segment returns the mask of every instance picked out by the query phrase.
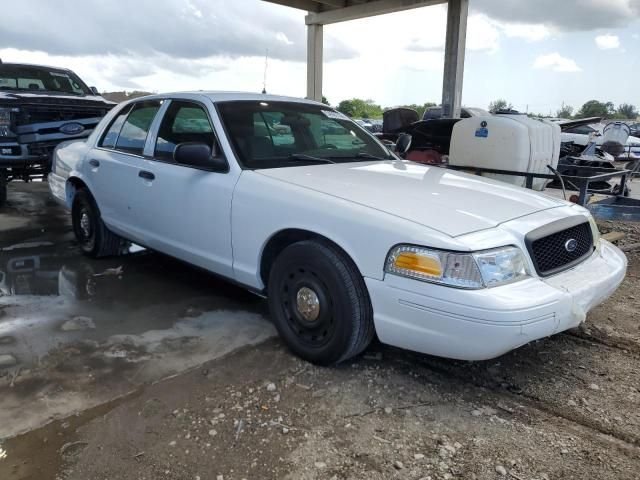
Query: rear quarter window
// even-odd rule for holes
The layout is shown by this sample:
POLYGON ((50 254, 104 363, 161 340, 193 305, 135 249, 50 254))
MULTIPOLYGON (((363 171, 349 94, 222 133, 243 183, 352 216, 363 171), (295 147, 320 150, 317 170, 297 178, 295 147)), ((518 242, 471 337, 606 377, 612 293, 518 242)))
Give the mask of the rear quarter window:
POLYGON ((111 149, 115 148, 116 143, 121 129, 128 114, 131 109, 131 104, 121 110, 121 112, 117 114, 105 132, 98 146, 103 148, 107 148, 111 149))
POLYGON ((146 101, 134 104, 133 108, 124 122, 116 141, 115 149, 123 152, 142 155, 149 130, 153 121, 161 106, 161 101, 146 101))

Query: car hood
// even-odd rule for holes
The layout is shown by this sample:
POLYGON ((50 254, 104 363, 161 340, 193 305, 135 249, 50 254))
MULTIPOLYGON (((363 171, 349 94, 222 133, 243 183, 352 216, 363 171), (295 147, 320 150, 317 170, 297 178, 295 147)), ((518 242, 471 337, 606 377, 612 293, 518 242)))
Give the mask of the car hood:
POLYGON ((503 183, 441 168, 404 161, 377 162, 332 164, 257 170, 259 174, 330 195, 379 210, 431 228, 451 236, 457 236, 497 226, 504 222, 540 211, 565 205, 566 202, 535 192, 503 183))
POLYGON ((36 104, 67 104, 87 106, 97 106, 110 108, 117 105, 113 102, 108 101, 101 96, 95 95, 87 95, 83 96, 48 93, 35 93, 12 91, 0 91, 0 102, 5 103, 14 103, 19 104, 23 103, 36 104))

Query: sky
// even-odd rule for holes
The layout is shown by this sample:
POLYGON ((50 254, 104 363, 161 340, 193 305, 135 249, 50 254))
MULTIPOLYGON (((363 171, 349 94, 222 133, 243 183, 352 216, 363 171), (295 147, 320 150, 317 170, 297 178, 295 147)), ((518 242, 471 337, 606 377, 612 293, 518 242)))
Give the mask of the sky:
MULTIPOLYGON (((3 10, 3 25, 0 31, 0 58, 6 62, 38 63, 70 68, 101 91, 138 90, 158 92, 197 90, 262 91, 266 58, 266 86, 269 93, 304 97, 306 90, 306 37, 305 12, 257 0, 90 0, 81 3, 75 0, 22 0, 3 10)), ((463 98, 463 105, 486 108, 491 101, 503 97, 521 111, 552 114, 564 103, 577 108, 590 99, 640 105, 640 0, 470 0, 463 98)), ((446 23, 446 5, 437 5, 376 17, 325 26, 324 94, 332 104, 353 97, 371 99, 385 107, 406 104, 431 102, 440 103, 446 23)))

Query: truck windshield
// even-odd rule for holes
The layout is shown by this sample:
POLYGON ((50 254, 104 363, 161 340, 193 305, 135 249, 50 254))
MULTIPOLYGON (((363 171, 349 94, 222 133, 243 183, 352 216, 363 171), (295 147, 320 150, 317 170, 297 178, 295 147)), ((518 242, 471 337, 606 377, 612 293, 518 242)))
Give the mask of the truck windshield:
POLYGON ((368 133, 346 116, 330 108, 317 105, 293 102, 273 101, 231 101, 218 103, 217 107, 232 145, 240 162, 244 168, 261 169, 313 164, 384 160, 394 158, 389 151, 368 133))
POLYGON ((92 94, 88 87, 73 73, 69 71, 36 66, 20 65, 0 64, 0 91, 26 91, 32 93, 49 93, 53 92, 71 95, 87 95, 92 94))

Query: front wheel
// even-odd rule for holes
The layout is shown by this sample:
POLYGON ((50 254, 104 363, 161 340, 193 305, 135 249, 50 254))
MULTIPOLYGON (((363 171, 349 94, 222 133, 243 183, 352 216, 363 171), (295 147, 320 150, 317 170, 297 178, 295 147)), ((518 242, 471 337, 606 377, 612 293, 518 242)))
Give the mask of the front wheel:
POLYGON ((126 245, 126 242, 120 237, 109 230, 103 222, 97 205, 92 195, 86 189, 81 189, 75 195, 72 207, 72 221, 74 233, 79 245, 85 254, 91 257, 96 258, 108 256, 114 256, 120 254, 126 245))
POLYGON ((278 256, 270 272, 268 287, 268 300, 272 318, 280 335, 291 350, 304 359, 320 365, 329 365, 341 362, 360 353, 368 346, 374 335, 373 312, 367 289, 362 276, 353 262, 345 253, 331 243, 323 241, 302 241, 289 246, 278 256))
POLYGON ((6 174, 1 168, 0 170, 0 207, 4 206, 6 204, 8 195, 7 178, 6 174))

